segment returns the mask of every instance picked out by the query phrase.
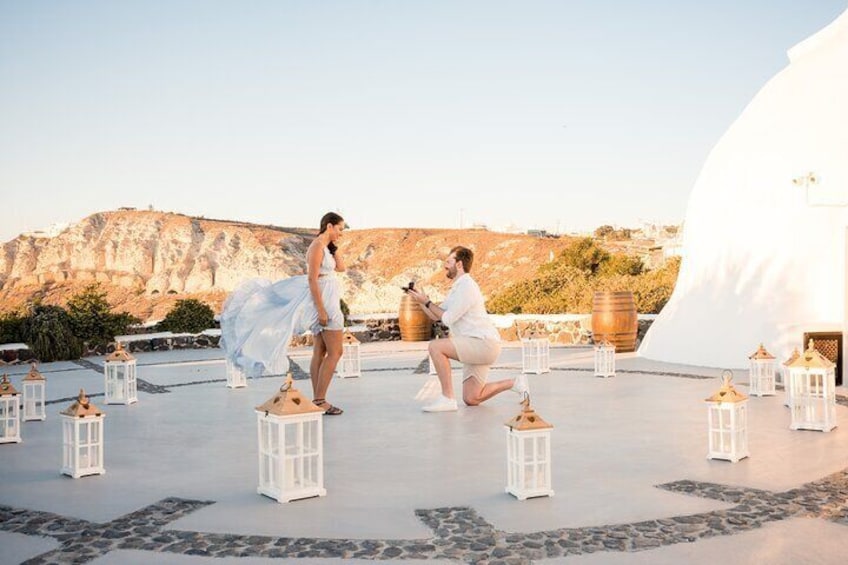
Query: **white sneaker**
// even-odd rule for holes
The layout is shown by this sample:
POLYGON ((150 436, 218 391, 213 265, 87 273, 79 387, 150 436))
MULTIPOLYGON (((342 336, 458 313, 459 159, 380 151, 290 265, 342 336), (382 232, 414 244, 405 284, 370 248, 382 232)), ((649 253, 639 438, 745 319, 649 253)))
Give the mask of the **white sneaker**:
POLYGON ((523 395, 524 393, 529 392, 529 386, 526 375, 522 373, 520 374, 514 379, 514 383, 510 390, 519 394, 519 395, 523 395))
POLYGON ((440 412, 457 411, 458 407, 455 399, 450 399, 441 394, 436 401, 421 408, 423 412, 440 412))

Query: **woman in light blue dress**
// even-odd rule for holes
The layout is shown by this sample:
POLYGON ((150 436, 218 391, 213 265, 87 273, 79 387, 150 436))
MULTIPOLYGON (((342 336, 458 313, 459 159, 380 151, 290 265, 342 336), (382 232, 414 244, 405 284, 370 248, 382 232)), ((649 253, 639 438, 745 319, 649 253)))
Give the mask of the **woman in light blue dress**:
POLYGON ((221 344, 227 360, 252 377, 263 373, 282 374, 288 370, 288 346, 295 332, 300 333, 311 329, 314 343, 310 372, 313 389, 313 403, 325 410, 326 415, 340 415, 343 411, 327 402, 326 395, 337 364, 342 355, 342 337, 344 321, 340 303, 341 297, 340 285, 334 274, 345 270, 345 265, 336 244, 345 228, 345 221, 340 215, 331 212, 322 216, 319 233, 307 250, 307 275, 292 277, 273 283, 265 279, 252 279, 244 282, 230 294, 224 305, 221 320, 222 337, 221 344))

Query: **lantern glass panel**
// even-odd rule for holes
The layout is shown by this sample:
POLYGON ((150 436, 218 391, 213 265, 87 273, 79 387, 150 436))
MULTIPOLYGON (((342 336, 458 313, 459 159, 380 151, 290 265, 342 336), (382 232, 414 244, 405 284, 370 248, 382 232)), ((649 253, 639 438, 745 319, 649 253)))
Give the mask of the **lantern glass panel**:
POLYGON ((510 486, 516 485, 519 474, 519 465, 518 461, 519 455, 519 448, 520 438, 514 434, 507 434, 508 450, 508 479, 507 484, 510 486))
POLYGON ((40 404, 38 396, 39 386, 34 383, 24 383, 24 412, 25 416, 34 416, 40 413, 40 404))
POLYGON ((263 419, 259 421, 260 437, 260 485, 274 489, 280 488, 281 483, 279 474, 280 472, 280 467, 277 463, 279 458, 279 425, 275 422, 263 419))
POLYGON ((343 343, 343 354, 337 367, 337 371, 340 377, 357 377, 361 375, 360 360, 360 347, 359 343, 343 343))
POLYGON ((731 411, 724 408, 719 404, 711 408, 713 418, 712 425, 712 450, 721 453, 729 453, 731 450, 731 411))
POLYGON ((523 442, 522 475, 520 482, 520 488, 527 491, 533 491, 539 489, 547 488, 548 467, 547 454, 547 441, 546 437, 532 435, 519 440, 523 442))
POLYGON ((775 394, 775 380, 774 363, 770 360, 752 359, 750 363, 750 390, 752 395, 762 396, 775 394))
POLYGON ((824 431, 829 431, 836 426, 835 395, 835 373, 831 371, 802 368, 792 372, 790 380, 792 391, 790 398, 790 406, 792 413, 791 429, 808 429, 824 431))
POLYGON ((284 432, 285 466, 286 479, 285 484, 287 489, 295 489, 313 487, 318 484, 318 422, 314 421, 286 423, 284 432))
POLYGON ((73 456, 75 432, 74 422, 71 420, 63 420, 63 468, 71 468, 73 465, 73 456))
POLYGON ((108 366, 106 389, 106 397, 113 400, 121 401, 124 399, 123 388, 123 382, 124 374, 123 367, 116 364, 112 364, 108 366))
POLYGON ((19 395, 4 396, 0 402, 0 426, 3 426, 0 430, 0 438, 4 439, 15 438, 19 437, 19 411, 18 409, 19 395))
POLYGON ((93 430, 90 423, 81 423, 79 426, 79 441, 77 445, 78 460, 80 468, 88 468, 97 464, 96 455, 92 449, 94 442, 92 436, 93 430))
POLYGON ((137 365, 133 364, 126 367, 126 373, 128 396, 134 400, 136 395, 136 373, 135 369, 137 365))

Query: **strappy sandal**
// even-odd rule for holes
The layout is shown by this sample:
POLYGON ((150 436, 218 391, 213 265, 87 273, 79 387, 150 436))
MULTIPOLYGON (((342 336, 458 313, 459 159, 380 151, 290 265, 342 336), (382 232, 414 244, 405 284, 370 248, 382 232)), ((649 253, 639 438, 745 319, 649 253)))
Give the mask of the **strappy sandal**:
POLYGON ((313 404, 322 408, 326 407, 324 413, 326 415, 339 415, 343 414, 343 410, 335 406, 330 404, 324 399, 314 399, 313 404))

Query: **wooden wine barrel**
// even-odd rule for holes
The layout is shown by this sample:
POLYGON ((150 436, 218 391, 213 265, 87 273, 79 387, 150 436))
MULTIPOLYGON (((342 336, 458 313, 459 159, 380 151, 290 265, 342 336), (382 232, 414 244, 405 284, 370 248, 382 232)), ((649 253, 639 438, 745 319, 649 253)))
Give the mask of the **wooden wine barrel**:
POLYGON ((635 350, 638 326, 638 321, 635 301, 632 292, 595 292, 593 300, 592 321, 593 340, 596 344, 607 340, 614 344, 617 352, 631 352, 635 350))
POLYGON ((432 322, 417 302, 408 295, 404 294, 400 303, 399 316, 399 323, 401 334, 402 341, 430 341, 432 333, 432 322))

